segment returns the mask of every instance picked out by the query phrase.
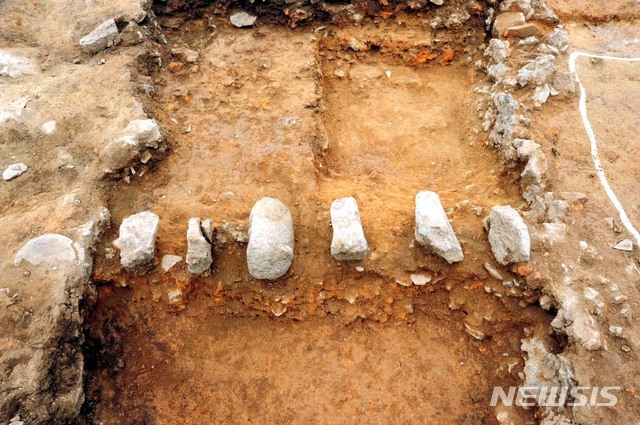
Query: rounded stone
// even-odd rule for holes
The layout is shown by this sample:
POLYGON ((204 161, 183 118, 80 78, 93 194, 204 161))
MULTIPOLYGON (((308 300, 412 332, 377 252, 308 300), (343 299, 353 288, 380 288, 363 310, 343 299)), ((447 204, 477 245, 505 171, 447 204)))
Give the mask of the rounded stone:
POLYGON ((247 263, 249 272, 254 278, 264 280, 274 280, 284 275, 289 269, 292 263, 294 254, 294 233, 292 217, 287 207, 280 201, 274 198, 264 197, 254 205, 250 215, 249 240, 247 250, 247 263))

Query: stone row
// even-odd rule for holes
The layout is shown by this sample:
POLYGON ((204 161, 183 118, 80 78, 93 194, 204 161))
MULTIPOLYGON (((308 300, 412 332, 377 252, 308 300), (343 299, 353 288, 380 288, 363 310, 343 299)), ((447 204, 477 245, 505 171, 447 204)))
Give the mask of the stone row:
MULTIPOLYGON (((294 256, 294 226, 292 216, 287 206, 277 199, 266 197, 259 200, 251 210, 246 255, 248 270, 252 277, 262 280, 275 280, 286 274, 292 264, 294 256)), ((429 251, 441 257, 450 264, 463 261, 464 257, 462 248, 439 197, 435 192, 425 191, 417 193, 415 200, 415 241, 429 251)), ((493 254, 500 264, 505 265, 529 261, 530 256, 530 237, 528 228, 517 210, 510 206, 495 206, 484 220, 484 225, 493 254)), ((118 239, 113 243, 120 251, 120 260, 123 267, 140 272, 147 271, 153 264, 159 217, 152 212, 144 211, 128 217, 121 223, 118 239)), ((363 228, 357 203, 352 196, 333 201, 330 212, 333 235, 330 251, 335 259, 341 261, 356 261, 365 259, 370 249, 363 228)), ((208 273, 212 265, 213 233, 211 220, 190 219, 188 224, 186 264, 188 272, 195 274, 208 273)), ((162 266, 166 271, 182 260, 180 256, 164 256, 162 266)))

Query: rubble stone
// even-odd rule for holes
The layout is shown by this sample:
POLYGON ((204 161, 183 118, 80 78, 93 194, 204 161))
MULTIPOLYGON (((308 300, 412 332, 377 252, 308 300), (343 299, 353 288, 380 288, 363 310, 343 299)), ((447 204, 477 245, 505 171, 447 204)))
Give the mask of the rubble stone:
POLYGON ((97 27, 87 35, 80 39, 79 43, 85 52, 92 54, 97 53, 111 46, 118 36, 118 29, 114 19, 109 19, 97 27))
POLYGON ((517 210, 510 206, 494 206, 485 221, 485 227, 488 231, 488 236, 492 251, 497 261, 503 265, 508 265, 514 263, 529 261, 530 255, 530 236, 528 228, 521 217, 517 210))
POLYGON ((120 257, 122 266, 129 269, 139 271, 143 271, 151 265, 155 255, 155 246, 159 221, 159 217, 155 214, 149 211, 145 211, 130 216, 123 220, 119 230, 119 238, 113 242, 114 246, 120 249, 120 257))
POLYGON ((250 216, 249 239, 247 249, 247 261, 249 272, 255 279, 273 280, 277 279, 285 274, 291 266, 294 255, 294 238, 293 219, 287 207, 280 201, 274 198, 264 197, 253 206, 250 216))
POLYGON ((365 258, 368 252, 368 245, 362 227, 358 206, 356 201, 353 197, 349 197, 333 201, 330 211, 333 230, 333 237, 331 247, 331 254, 338 260, 361 260, 365 258))
POLYGON ((462 261, 464 258, 462 249, 442 205, 439 197, 436 193, 428 191, 424 191, 417 194, 416 198, 415 215, 415 238, 417 242, 444 258, 449 264, 462 261))

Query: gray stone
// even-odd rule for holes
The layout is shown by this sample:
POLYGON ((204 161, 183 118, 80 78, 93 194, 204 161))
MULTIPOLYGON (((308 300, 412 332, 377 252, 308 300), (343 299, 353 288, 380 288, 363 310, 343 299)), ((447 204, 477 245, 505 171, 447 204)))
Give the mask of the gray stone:
POLYGON ((509 67, 503 63, 498 63, 500 64, 496 64, 490 65, 487 69, 487 74, 491 77, 493 81, 498 82, 503 81, 505 77, 507 77, 510 71, 509 67))
POLYGON ((530 82, 534 83, 536 85, 542 85, 548 82, 556 70, 555 59, 554 55, 543 55, 530 62, 519 70, 518 75, 518 83, 522 88, 530 82))
POLYGON ((555 76, 553 81, 553 85, 554 89, 558 91, 562 95, 569 96, 576 93, 577 82, 574 73, 568 72, 558 72, 555 76))
POLYGON ((563 221, 566 213, 570 205, 565 201, 561 200, 554 200, 549 203, 547 214, 547 221, 551 223, 559 223, 563 221))
POLYGON ((495 64, 501 64, 509 57, 510 53, 510 43, 504 39, 504 41, 497 38, 493 38, 489 41, 489 45, 483 54, 488 57, 495 64))
POLYGON ((78 254, 72 240, 65 236, 58 234, 44 234, 28 241, 17 253, 15 257, 14 264, 17 266, 26 261, 33 265, 38 265, 45 263, 50 265, 57 266, 61 263, 69 263, 78 260, 78 254))
POLYGON ((209 243, 213 243, 214 232, 213 231, 213 223, 211 219, 207 219, 203 221, 202 220, 201 227, 203 235, 207 240, 209 243))
POLYGON ((542 43, 538 46, 537 51, 543 54, 550 55, 558 55, 559 53, 558 49, 556 47, 549 45, 545 43, 542 43))
POLYGON ((415 221, 415 238, 417 242, 444 258, 449 264, 462 261, 464 257, 461 247, 442 205, 439 197, 436 193, 428 191, 424 191, 417 194, 416 198, 415 221))
POLYGON ((548 43, 553 46, 557 48, 562 53, 566 52, 569 46, 569 39, 567 33, 563 30, 559 28, 555 28, 549 38, 548 43))
POLYGON ((188 271, 193 274, 202 274, 206 272, 210 269, 212 262, 212 247, 208 240, 204 237, 200 218, 191 218, 189 221, 187 233, 187 250, 186 261, 188 271))
POLYGON ((561 307, 558 311, 557 315, 551 323, 552 327, 560 331, 564 331, 568 336, 573 338, 587 350, 596 350, 602 348, 602 340, 600 332, 594 318, 581 303, 580 295, 570 290, 559 297, 561 307))
POLYGON ((513 143, 517 150, 517 156, 519 160, 526 161, 529 159, 532 154, 540 148, 540 145, 536 143, 532 140, 526 139, 515 139, 513 143))
POLYGON ((539 38, 535 36, 532 36, 518 41, 518 46, 528 46, 533 45, 539 43, 539 38))
POLYGON ((111 46, 118 36, 118 29, 114 19, 109 19, 94 29, 92 32, 80 39, 80 45, 84 51, 90 54, 95 54, 111 46))
POLYGON ((333 230, 333 237, 331 247, 331 254, 338 260, 361 260, 365 258, 368 252, 368 245, 362 227, 358 206, 356 201, 353 196, 333 201, 330 211, 333 230))
POLYGON ((249 239, 247 249, 247 261, 249 272, 256 279, 274 280, 284 275, 292 264, 294 253, 294 238, 293 219, 287 207, 277 199, 265 197, 258 201, 254 206, 250 215, 249 239))
POLYGON ((131 165, 139 153, 137 140, 131 136, 124 136, 119 138, 110 140, 101 151, 99 154, 100 159, 108 171, 118 171, 131 165))
POLYGON ((159 221, 159 217, 155 214, 149 211, 145 211, 130 216, 123 220, 119 230, 119 238, 113 242, 113 245, 120 250, 120 257, 122 266, 129 269, 143 271, 150 266, 153 261, 155 254, 155 246, 159 221))
POLYGON ((111 218, 110 211, 105 207, 101 207, 94 215, 93 219, 90 220, 82 225, 78 226, 70 235, 73 239, 77 243, 85 249, 93 251, 95 247, 95 245, 103 234, 104 230, 110 226, 111 218))
POLYGON ((524 379, 523 386, 537 388, 542 386, 546 387, 550 386, 571 388, 575 384, 571 365, 564 357, 555 355, 546 348, 542 340, 535 337, 521 340, 521 351, 526 354, 526 358, 523 371, 524 375, 524 379))
POLYGON ((502 92, 494 95, 493 98, 494 106, 497 111, 496 119, 491 133, 489 137, 489 141, 491 145, 499 149, 503 156, 507 159, 511 159, 515 154, 515 150, 512 145, 514 127, 516 120, 516 110, 519 104, 510 94, 502 92))
POLYGON ((243 11, 234 13, 230 16, 230 22, 235 26, 239 28, 246 27, 250 27, 257 21, 257 16, 248 13, 243 11))
POLYGON ((23 174, 27 171, 29 167, 23 163, 17 163, 9 166, 3 171, 2 176, 4 181, 8 181, 13 179, 23 174))
POLYGON ((130 122, 125 129, 124 135, 135 139, 140 147, 147 147, 156 148, 158 147, 158 143, 162 141, 162 135, 159 127, 156 121, 152 119, 143 119, 139 120, 134 120, 130 122))
POLYGON ((491 249, 497 261, 502 265, 508 265, 514 263, 525 262, 529 260, 530 256, 530 236, 528 228, 521 217, 517 210, 509 206, 494 206, 485 221, 485 227, 488 231, 488 237, 491 249))

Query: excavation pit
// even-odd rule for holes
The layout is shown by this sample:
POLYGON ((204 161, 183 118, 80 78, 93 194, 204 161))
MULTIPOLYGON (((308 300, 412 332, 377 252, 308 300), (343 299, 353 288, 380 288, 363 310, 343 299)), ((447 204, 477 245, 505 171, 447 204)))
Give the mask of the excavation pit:
MULTIPOLYGON (((492 205, 522 205, 518 187, 485 143, 486 135, 480 129, 474 89, 483 77, 472 68, 485 40, 480 10, 471 15, 465 29, 434 29, 421 17, 406 15, 401 22, 381 20, 356 26, 327 23, 291 29, 267 22, 237 30, 208 8, 157 18, 168 44, 146 62, 155 93, 142 99, 148 112, 165 130, 170 153, 152 168, 115 183, 108 205, 115 223, 136 212, 149 209, 160 217, 156 257, 186 254, 186 228, 189 217, 211 218, 219 229, 211 274, 190 276, 183 261, 166 272, 158 266, 142 277, 122 271, 116 256, 107 255, 109 242, 117 237, 116 225, 96 254, 97 303, 86 325, 87 370, 85 416, 104 423, 298 423, 387 422, 496 423, 495 409, 489 405, 493 387, 517 385, 524 363, 519 341, 533 335, 547 340, 550 348, 558 348, 549 333, 550 315, 535 305, 538 293, 525 285, 522 273, 496 267, 481 224, 492 205), (252 280, 247 271, 244 245, 223 229, 246 227, 251 206, 263 196, 277 197, 291 209, 296 233, 294 262, 289 272, 275 283, 252 280), (440 196, 465 253, 465 261, 453 266, 413 244, 414 198, 420 190, 433 190, 440 196), (370 252, 365 261, 337 263, 330 254, 331 234, 329 208, 333 200, 350 195, 357 199, 370 252), (508 284, 490 276, 483 264, 493 264, 508 284), (184 48, 198 53, 196 60, 185 60, 184 48)), ((516 410, 520 417, 531 420, 535 412, 516 410)))

